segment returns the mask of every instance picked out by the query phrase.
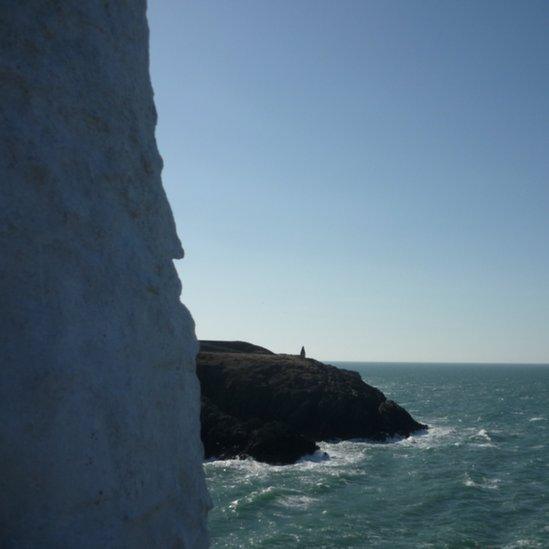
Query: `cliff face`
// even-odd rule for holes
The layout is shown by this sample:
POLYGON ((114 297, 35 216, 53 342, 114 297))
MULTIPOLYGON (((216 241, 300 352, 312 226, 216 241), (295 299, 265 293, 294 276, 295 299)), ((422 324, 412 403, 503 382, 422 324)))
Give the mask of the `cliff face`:
POLYGON ((201 547, 207 544, 205 521, 209 503, 201 466, 203 454, 200 439, 200 395, 194 367, 197 346, 192 318, 179 299, 181 287, 171 259, 183 256, 160 178, 161 164, 154 137, 156 118, 148 69, 148 34, 144 0, 130 2, 79 0, 59 2, 36 0, 4 0, 0 7, 0 243, 3 255, 0 264, 0 546, 5 547, 201 547))

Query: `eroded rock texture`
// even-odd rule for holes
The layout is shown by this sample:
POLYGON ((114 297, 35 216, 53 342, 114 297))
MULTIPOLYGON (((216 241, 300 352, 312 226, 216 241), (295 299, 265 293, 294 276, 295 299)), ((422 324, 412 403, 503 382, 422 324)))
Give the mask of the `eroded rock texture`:
POLYGON ((154 137, 156 118, 148 69, 148 36, 145 1, 91 0, 3 0, 0 4, 0 286, 0 547, 203 547, 207 542, 205 523, 208 500, 202 470, 202 448, 199 436, 199 386, 193 366, 197 350, 193 321, 179 299, 181 287, 171 260, 183 254, 160 179, 161 163, 154 137))

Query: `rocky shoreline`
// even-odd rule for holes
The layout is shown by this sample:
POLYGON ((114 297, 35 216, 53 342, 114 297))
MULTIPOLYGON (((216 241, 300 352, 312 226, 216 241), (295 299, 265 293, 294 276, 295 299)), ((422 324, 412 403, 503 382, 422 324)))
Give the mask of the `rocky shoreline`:
POLYGON ((240 457, 249 457, 271 464, 290 464, 318 449, 316 442, 324 440, 364 438, 382 442, 396 436, 407 437, 413 432, 426 429, 426 425, 419 423, 403 408, 387 398, 380 390, 363 382, 358 373, 328 365, 315 360, 294 355, 275 354, 264 348, 245 342, 201 341, 197 362, 197 372, 202 388, 202 438, 206 458, 226 459, 240 457))

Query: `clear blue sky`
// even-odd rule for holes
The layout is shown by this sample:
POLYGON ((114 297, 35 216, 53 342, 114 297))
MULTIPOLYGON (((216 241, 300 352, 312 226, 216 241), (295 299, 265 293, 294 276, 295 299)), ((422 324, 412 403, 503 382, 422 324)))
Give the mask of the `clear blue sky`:
POLYGON ((183 285, 182 299, 194 315, 199 338, 248 340, 281 352, 298 352, 303 343, 311 356, 333 360, 549 362, 549 1, 448 1, 286 0, 270 1, 150 0, 152 78, 159 117, 157 139, 165 164, 163 179, 187 256, 177 265, 183 285))

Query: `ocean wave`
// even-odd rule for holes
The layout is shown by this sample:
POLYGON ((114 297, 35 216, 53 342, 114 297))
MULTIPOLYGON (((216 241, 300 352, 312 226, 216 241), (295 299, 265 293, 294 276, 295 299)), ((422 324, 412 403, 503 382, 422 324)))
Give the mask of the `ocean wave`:
MULTIPOLYGON (((366 439, 355 439, 332 442, 318 442, 320 450, 310 455, 305 456, 292 465, 270 465, 256 461, 251 458, 222 460, 208 460, 204 465, 211 470, 228 469, 239 470, 244 474, 259 477, 274 473, 295 470, 304 470, 320 468, 331 469, 357 465, 369 459, 372 451, 407 449, 428 450, 439 447, 450 446, 460 446, 465 442, 480 447, 497 447, 493 440, 492 436, 485 427, 478 430, 466 429, 458 430, 452 426, 444 425, 437 425, 430 422, 430 429, 413 434, 407 438, 403 437, 394 437, 385 443, 381 443, 366 439)), ((401 453, 400 457, 409 457, 408 453, 401 453)))
POLYGON ((473 442, 472 444, 478 447, 496 448, 498 446, 494 442, 492 437, 486 429, 483 428, 471 434, 469 438, 474 441, 480 441, 478 442, 473 442))
POLYGON ((543 547, 541 543, 535 540, 529 539, 519 539, 509 544, 504 546, 504 549, 530 548, 536 548, 543 547))
POLYGON ((480 429, 476 434, 477 437, 482 438, 491 442, 492 440, 487 430, 485 429, 480 429))
MULTIPOLYGON (((367 439, 353 439, 334 442, 319 442, 319 450, 314 453, 303 457, 294 464, 290 465, 271 465, 256 461, 252 458, 219 460, 213 459, 206 460, 204 464, 207 470, 218 470, 222 471, 226 469, 239 470, 244 474, 256 476, 262 476, 280 471, 289 471, 293 469, 304 470, 321 467, 329 469, 355 465, 368 459, 370 450, 392 449, 404 447, 408 448, 429 449, 442 445, 455 443, 456 430, 452 427, 431 425, 428 430, 418 432, 407 438, 403 437, 393 437, 385 442, 381 443, 367 439)), ((400 456, 407 457, 407 453, 400 456)))
POLYGON ((405 446, 409 445, 421 448, 427 449, 442 443, 450 442, 450 437, 456 433, 454 427, 444 426, 438 426, 431 423, 429 428, 414 433, 408 437, 396 435, 388 438, 382 442, 372 440, 365 438, 357 438, 335 443, 338 446, 345 443, 358 445, 361 447, 366 447, 385 448, 389 449, 395 446, 405 446))
POLYGON ((321 450, 319 450, 311 454, 307 455, 298 460, 297 464, 301 464, 318 463, 324 462, 330 459, 330 455, 326 452, 321 450))
POLYGON ((209 460, 203 464, 207 475, 224 475, 231 472, 240 479, 258 479, 256 480, 266 479, 270 475, 277 470, 283 469, 284 466, 275 466, 260 462, 250 458, 243 459, 209 460))
POLYGON ((326 460, 320 463, 327 467, 337 467, 354 465, 362 461, 366 457, 368 442, 361 440, 346 440, 348 441, 332 442, 320 442, 319 444, 320 450, 329 456, 329 460, 326 460))
POLYGON ((535 417, 529 418, 528 422, 534 422, 545 421, 545 418, 541 416, 537 417, 535 417))
POLYGON ((498 490, 501 479, 496 478, 492 479, 485 477, 479 482, 473 480, 469 474, 465 472, 463 484, 468 487, 472 487, 476 488, 494 490, 498 490))
POLYGON ((245 496, 236 499, 230 502, 228 506, 228 509, 234 512, 242 510, 245 507, 252 507, 261 502, 263 503, 274 500, 278 497, 277 491, 274 486, 268 486, 268 487, 253 491, 245 496))
POLYGON ((396 443, 407 446, 413 446, 426 449, 432 448, 436 446, 450 442, 456 432, 454 428, 449 426, 439 426, 431 424, 428 430, 418 432, 409 436, 408 438, 403 438, 396 443))
POLYGON ((282 497, 279 503, 283 506, 288 508, 301 510, 305 510, 309 508, 313 504, 317 501, 317 499, 310 497, 302 495, 294 495, 282 497))
POLYGON ((273 504, 295 510, 305 510, 318 501, 316 498, 301 494, 296 491, 281 487, 271 485, 253 491, 246 495, 231 501, 227 506, 228 510, 237 513, 249 508, 254 508, 268 504, 273 504))

